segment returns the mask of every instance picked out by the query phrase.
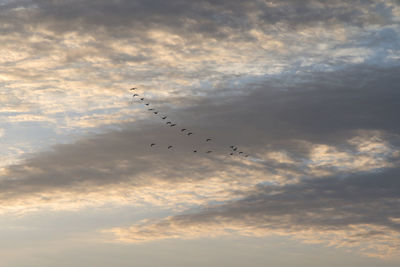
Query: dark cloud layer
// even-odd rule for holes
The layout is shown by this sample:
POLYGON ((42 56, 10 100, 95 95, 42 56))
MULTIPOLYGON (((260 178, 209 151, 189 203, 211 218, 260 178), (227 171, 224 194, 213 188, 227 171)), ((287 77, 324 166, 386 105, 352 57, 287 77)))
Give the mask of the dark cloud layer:
POLYGON ((253 191, 244 199, 217 206, 210 206, 200 211, 169 217, 163 220, 136 225, 128 229, 115 231, 123 240, 133 242, 163 238, 173 238, 177 236, 184 238, 190 238, 199 234, 209 236, 221 234, 221 228, 228 231, 236 231, 242 234, 259 236, 277 233, 285 233, 308 242, 321 242, 340 247, 359 247, 360 251, 370 256, 383 257, 397 251, 399 247, 400 226, 399 215, 399 169, 395 168, 379 172, 364 174, 349 175, 345 177, 332 176, 320 179, 304 180, 296 184, 281 186, 260 186, 253 191))
MULTIPOLYGON (((398 206, 399 195, 398 184, 398 170, 391 170, 387 172, 353 176, 340 179, 333 177, 318 180, 307 180, 295 185, 290 185, 279 187, 260 187, 243 200, 216 207, 210 207, 200 212, 175 216, 168 219, 167 225, 159 224, 160 232, 168 231, 168 225, 178 225, 184 229, 197 225, 219 224, 238 225, 245 227, 253 227, 259 230, 272 230, 282 229, 295 232, 305 230, 345 230, 348 226, 359 225, 366 225, 385 226, 399 232, 399 223, 391 219, 399 217, 398 206)), ((371 235, 377 234, 371 231, 371 235)))
POLYGON ((271 227, 282 228, 300 227, 309 228, 315 227, 329 229, 341 228, 355 224, 370 224, 387 226, 400 232, 400 224, 390 219, 400 217, 399 208, 400 191, 399 186, 399 169, 395 168, 379 172, 363 174, 355 174, 341 177, 335 176, 319 179, 304 180, 297 184, 281 186, 260 186, 242 200, 206 210, 197 214, 177 216, 176 219, 189 223, 202 223, 215 220, 228 221, 238 219, 261 228, 269 222, 277 223, 271 227))
POLYGON ((301 139, 317 143, 336 143, 341 142, 358 130, 381 130, 389 134, 399 135, 399 127, 397 123, 398 103, 400 96, 397 87, 400 71, 399 67, 387 68, 367 67, 361 65, 332 72, 307 74, 295 77, 290 75, 253 85, 246 85, 240 97, 231 97, 224 95, 223 88, 221 95, 211 99, 206 99, 198 105, 187 110, 180 111, 180 117, 194 126, 199 125, 197 120, 190 122, 193 117, 199 117, 201 127, 222 133, 221 139, 227 139, 235 143, 239 142, 254 149, 261 146, 272 145, 276 143, 283 145, 289 140, 301 139), (297 80, 288 83, 293 77, 297 80))
MULTIPOLYGON (((196 133, 192 138, 180 133, 178 129, 165 126, 162 119, 150 116, 149 121, 139 121, 129 126, 125 125, 118 131, 114 131, 83 139, 73 144, 55 146, 52 151, 40 153, 32 156, 19 165, 10 166, 1 183, 1 194, 5 197, 56 190, 89 190, 93 187, 130 181, 134 185, 148 184, 158 179, 175 182, 187 179, 205 179, 219 170, 235 166, 262 171, 263 167, 247 166, 230 159, 228 155, 229 145, 234 144, 244 151, 256 157, 277 149, 286 151, 300 162, 308 159, 311 147, 300 140, 314 144, 330 144, 345 152, 356 155, 359 151, 353 146, 345 142, 347 139, 360 135, 360 131, 378 131, 393 148, 397 148, 399 130, 396 117, 400 95, 396 86, 400 81, 398 67, 381 69, 374 67, 361 66, 330 73, 314 73, 303 76, 301 80, 285 86, 280 83, 288 77, 243 88, 241 95, 228 97, 217 93, 213 96, 188 99, 193 104, 191 108, 175 109, 161 102, 157 105, 182 127, 190 129, 196 133), (205 157, 203 152, 211 148, 215 153, 205 157), (208 137, 213 137, 214 141, 207 146, 204 141, 208 137), (151 142, 158 143, 154 149, 148 148, 151 142), (193 155, 192 149, 199 149, 200 155, 193 155), (173 152, 165 149, 170 144, 174 146, 173 152), (228 157, 220 159, 221 154, 228 157)), ((276 168, 290 169, 302 173, 304 166, 275 165, 276 168)), ((389 158, 385 159, 396 163, 396 158, 389 158)))

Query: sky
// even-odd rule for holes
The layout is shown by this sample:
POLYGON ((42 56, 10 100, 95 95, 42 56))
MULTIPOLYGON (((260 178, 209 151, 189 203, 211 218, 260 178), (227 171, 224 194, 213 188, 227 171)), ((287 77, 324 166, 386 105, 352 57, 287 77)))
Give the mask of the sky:
POLYGON ((400 264, 400 100, 400 0, 257 0, 249 1, 227 0, 84 0, 0 0, 0 267, 163 266, 186 267, 209 266, 292 267, 376 266, 391 267, 400 264), (169 128, 159 115, 165 115, 177 126, 169 128), (157 115, 147 110, 150 106, 160 111, 157 115), (133 96, 132 87, 145 101, 133 96), (195 134, 187 137, 182 127, 195 134), (231 145, 239 148, 232 156, 231 145))

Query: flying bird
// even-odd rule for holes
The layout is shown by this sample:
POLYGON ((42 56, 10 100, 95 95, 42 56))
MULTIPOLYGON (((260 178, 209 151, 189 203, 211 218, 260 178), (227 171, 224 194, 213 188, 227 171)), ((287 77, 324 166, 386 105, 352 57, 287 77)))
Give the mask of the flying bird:
POLYGON ((189 136, 193 134, 194 133, 190 132, 187 134, 189 136))
POLYGON ((138 96, 140 96, 138 94, 134 94, 133 97, 138 96))
POLYGON ((153 143, 149 146, 153 147, 155 144, 156 143, 153 143))
POLYGON ((134 91, 135 90, 138 88, 131 88, 130 90, 134 91))
POLYGON ((169 121, 165 124, 173 124, 171 123, 173 122, 169 121))
POLYGON ((168 117, 166 116, 162 117, 162 119, 164 120, 168 117))
POLYGON ((207 138, 206 141, 207 142, 213 140, 211 138, 207 138))
POLYGON ((187 130, 188 129, 183 128, 182 130, 181 128, 181 132, 183 132, 187 130))
POLYGON ((176 124, 171 124, 170 127, 172 127, 176 126, 176 124))
POLYGON ((171 146, 168 146, 168 149, 170 149, 174 146, 169 145, 171 146))

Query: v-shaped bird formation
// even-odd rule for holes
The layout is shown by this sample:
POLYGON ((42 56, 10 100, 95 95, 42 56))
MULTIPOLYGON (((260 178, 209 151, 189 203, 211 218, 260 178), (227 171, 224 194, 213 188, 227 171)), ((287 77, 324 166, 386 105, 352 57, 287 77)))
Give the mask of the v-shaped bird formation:
MULTIPOLYGON (((246 153, 242 151, 238 151, 238 147, 234 145, 229 146, 230 150, 229 151, 229 155, 232 156, 237 155, 243 157, 249 157, 249 154, 246 153)), ((146 110, 150 111, 154 114, 159 116, 162 120, 165 120, 169 117, 165 114, 161 114, 160 111, 159 111, 152 107, 150 102, 146 101, 145 106, 149 107, 151 107, 146 110)), ((133 87, 129 90, 133 92, 133 98, 139 97, 137 98, 141 101, 145 101, 145 98, 140 96, 137 92, 138 88, 133 87)), ((196 134, 194 132, 190 131, 186 128, 182 128, 181 127, 180 132, 187 136, 191 136, 196 134)), ((178 124, 172 121, 167 121, 165 124, 166 126, 173 127, 177 126, 178 124)), ((214 138, 210 137, 206 138, 204 138, 204 143, 209 143, 214 141, 214 138)), ((204 153, 207 154, 214 153, 214 150, 204 150, 204 153)), ((193 148, 193 153, 197 153, 201 152, 198 148, 193 148)), ((166 149, 170 150, 174 148, 172 145, 167 145, 166 149)), ((155 142, 148 145, 152 148, 158 144, 155 142)))

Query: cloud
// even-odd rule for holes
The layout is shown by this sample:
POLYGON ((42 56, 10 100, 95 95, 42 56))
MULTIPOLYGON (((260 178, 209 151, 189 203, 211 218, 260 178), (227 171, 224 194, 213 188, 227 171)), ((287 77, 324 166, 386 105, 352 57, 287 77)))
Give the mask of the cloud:
POLYGON ((185 103, 174 108, 162 102, 154 102, 154 105, 179 125, 195 132, 193 137, 184 136, 178 129, 164 126, 164 121, 152 114, 131 124, 118 124, 118 129, 80 139, 74 143, 54 146, 50 151, 33 154, 19 163, 4 168, 1 173, 1 183, 0 197, 3 201, 3 212, 16 209, 25 212, 40 206, 58 209, 67 208, 79 208, 86 205, 101 205, 108 202, 161 205, 165 202, 185 208, 194 205, 204 205, 213 201, 227 201, 244 197, 248 190, 259 184, 268 183, 278 185, 295 184, 305 179, 375 171, 394 167, 398 161, 398 128, 396 122, 398 92, 394 85, 398 83, 397 68, 378 69, 374 67, 361 66, 331 73, 318 72, 300 77, 290 83, 289 77, 250 84, 235 95, 225 94, 227 89, 223 83, 208 97, 175 98, 178 102, 185 103), (229 147, 232 143, 251 156, 247 159, 229 155, 229 147), (204 139, 213 136, 213 142, 205 144, 204 139), (208 156, 203 153, 210 149, 216 151, 208 156), (171 152, 165 148, 170 144, 175 147, 171 152), (192 149, 198 149, 200 154, 193 154, 192 149), (212 188, 205 189, 208 182, 212 184, 212 188), (148 145, 154 142, 158 145, 153 148, 148 145), (74 201, 81 198, 79 204, 74 201))
POLYGON ((388 22, 396 15, 392 12, 399 4, 395 1, 358 1, 350 3, 342 0, 326 2, 310 0, 300 1, 255 1, 251 3, 239 1, 200 1, 193 3, 177 0, 166 3, 158 0, 144 1, 118 1, 114 2, 102 1, 38 1, 16 1, 3 6, 3 10, 19 15, 19 19, 28 19, 26 14, 32 15, 30 20, 38 24, 49 25, 51 29, 57 30, 61 32, 73 29, 78 25, 93 29, 100 27, 107 29, 116 29, 123 25, 125 29, 129 27, 142 28, 147 28, 149 24, 160 26, 171 29, 195 30, 194 32, 210 34, 215 37, 227 36, 223 33, 223 28, 242 29, 247 30, 253 19, 256 18, 267 24, 275 24, 281 22, 299 25, 320 22, 328 23, 339 22, 357 25, 370 24, 379 24, 388 22), (101 19, 105 17, 109 18, 107 20, 101 19))
MULTIPOLYGON (((119 109, 122 115, 128 113, 124 100, 127 96, 125 90, 133 83, 145 89, 148 97, 167 102, 174 96, 188 98, 200 91, 204 94, 213 93, 214 88, 225 82, 237 83, 245 84, 254 77, 260 77, 320 70, 332 70, 350 64, 358 64, 368 61, 375 63, 396 62, 397 47, 392 45, 398 39, 397 14, 398 3, 394 1, 357 1, 350 4, 346 1, 267 1, 255 1, 251 3, 240 1, 199 1, 195 3, 184 1, 153 1, 15 1, 4 3, 1 10, 1 48, 3 52, 0 56, 0 84, 4 93, 0 97, 4 122, 45 121, 55 122, 51 127, 58 131, 77 131, 102 125, 98 120, 80 119, 87 113, 103 120, 103 124, 114 124, 116 119, 103 114, 119 109)), ((169 102, 177 105, 185 102, 169 102)))
MULTIPOLYGON (((395 167, 398 162, 399 130, 397 115, 399 111, 399 67, 394 64, 398 50, 393 44, 398 38, 398 1, 297 1, 198 1, 194 2, 180 1, 35 1, 5 2, 0 12, 1 49, 0 84, 6 93, 0 94, 2 118, 7 123, 48 122, 59 131, 92 128, 108 125, 119 129, 80 139, 74 143, 54 146, 51 151, 32 154, 24 160, 1 170, 0 197, 3 201, 2 212, 12 211, 25 212, 42 206, 58 209, 113 203, 162 205, 166 202, 179 206, 179 210, 196 206, 207 206, 214 202, 223 202, 221 216, 230 222, 213 219, 212 227, 194 222, 192 227, 220 229, 225 233, 225 226, 260 231, 264 222, 245 208, 241 212, 255 223, 235 220, 228 216, 232 205, 244 205, 252 195, 260 198, 260 210, 274 197, 264 186, 258 195, 253 192, 256 185, 271 184, 284 197, 293 189, 319 191, 306 181, 330 181, 324 189, 350 186, 346 184, 335 184, 333 177, 366 175, 395 167), (174 128, 167 128, 151 115, 142 115, 143 108, 127 105, 127 89, 133 82, 141 88, 141 94, 170 118, 195 132, 195 137, 178 136, 174 128), (251 155, 249 161, 229 156, 229 147, 232 143, 251 155), (217 151, 210 155, 193 155, 192 149, 217 151), (211 135, 215 142, 206 146, 203 141, 211 135), (164 148, 171 144, 175 146, 172 152, 164 148), (158 144, 153 150, 148 145, 153 142, 158 144)), ((366 219, 335 228, 337 236, 348 230, 353 233, 360 224, 382 232, 397 231, 392 225, 366 219)), ((294 212, 286 214, 278 214, 270 229, 289 232, 300 225, 299 215, 294 212)), ((153 227, 160 233, 152 233, 148 239, 169 237, 160 225, 151 222, 128 230, 140 235, 146 227, 153 227)), ((332 214, 326 212, 307 221, 312 233, 328 231, 318 220, 328 220, 332 214)), ((185 224, 176 218, 192 218, 185 215, 165 220, 184 229, 177 236, 186 236, 185 224)), ((321 194, 322 204, 330 207, 329 199, 324 190, 321 194)), ((299 194, 300 203, 309 204, 308 195, 299 194)), ((121 236, 131 240, 131 235, 122 229, 121 236)), ((282 208, 289 212, 290 203, 282 202, 282 208)), ((396 214, 388 210, 387 217, 396 220, 396 214)), ((371 189, 360 188, 360 196, 371 189)))
POLYGON ((399 254, 399 225, 397 181, 399 160, 399 66, 400 6, 397 0, 359 1, 332 0, 230 1, 161 1, 157 0, 77 1, 16 0, 0 2, 0 116, 5 133, 3 137, 0 173, 0 214, 15 215, 65 210, 83 211, 89 207, 141 207, 146 210, 161 209, 167 217, 121 224, 104 230, 113 234, 109 240, 120 242, 144 242, 170 238, 191 239, 208 236, 235 235, 256 236, 285 235, 307 242, 347 248, 372 256, 385 256, 399 254), (181 134, 177 128, 166 127, 163 121, 132 99, 128 87, 139 87, 138 93, 180 127, 191 129, 196 134, 190 137, 181 134), (236 145, 250 157, 230 156, 229 145, 236 145), (203 141, 212 136, 212 143, 203 141))
POLYGON ((194 238, 236 234, 250 236, 284 235, 310 243, 323 243, 327 245, 338 247, 348 247, 367 255, 383 257, 397 255, 399 250, 400 232, 398 221, 400 214, 398 205, 400 194, 398 187, 398 181, 399 169, 390 169, 382 172, 350 175, 346 177, 333 176, 320 179, 303 180, 296 184, 280 186, 259 186, 245 198, 221 205, 204 207, 202 211, 173 216, 157 221, 145 221, 128 228, 116 228, 108 230, 115 234, 118 240, 124 242, 139 242, 170 238, 177 238, 190 239, 194 238))

